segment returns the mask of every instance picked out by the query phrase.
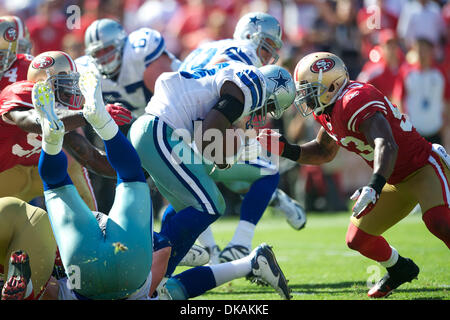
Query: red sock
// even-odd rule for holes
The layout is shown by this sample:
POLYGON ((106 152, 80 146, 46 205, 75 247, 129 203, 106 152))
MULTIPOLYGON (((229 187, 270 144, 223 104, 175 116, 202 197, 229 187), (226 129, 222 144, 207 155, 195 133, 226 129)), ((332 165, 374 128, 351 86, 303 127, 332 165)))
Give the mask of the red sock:
POLYGON ((430 232, 445 243, 449 249, 450 247, 450 210, 446 205, 435 207, 430 209, 423 214, 422 218, 430 232))
POLYGON ((350 223, 347 231, 346 238, 346 242, 349 248, 356 250, 368 258, 374 260, 378 262, 386 261, 390 259, 392 253, 392 249, 386 240, 381 236, 374 236, 367 233, 350 223))

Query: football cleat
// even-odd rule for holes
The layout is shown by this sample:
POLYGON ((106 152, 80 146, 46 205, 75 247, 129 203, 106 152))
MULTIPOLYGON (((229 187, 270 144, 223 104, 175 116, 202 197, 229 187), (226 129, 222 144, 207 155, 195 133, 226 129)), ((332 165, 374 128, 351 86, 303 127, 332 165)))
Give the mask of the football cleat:
POLYGON ((212 247, 207 247, 205 248, 207 251, 209 255, 209 263, 207 264, 212 265, 219 264, 220 262, 219 256, 221 252, 220 248, 216 245, 212 247))
POLYGON ((85 103, 83 109, 83 114, 87 121, 95 128, 103 128, 106 124, 112 120, 111 116, 110 116, 105 107, 102 95, 100 82, 98 78, 93 71, 88 71, 80 75, 79 83, 80 89, 85 99, 85 103))
POLYGON ((222 263, 229 262, 240 259, 250 254, 250 250, 246 247, 239 245, 233 245, 231 246, 226 246, 224 250, 223 249, 219 255, 219 262, 222 263))
POLYGON ((380 298, 389 296, 392 292, 395 289, 406 282, 410 282, 414 279, 417 279, 420 269, 411 259, 399 257, 398 265, 396 265, 388 269, 390 270, 385 274, 383 278, 378 281, 368 292, 368 296, 372 298, 380 298))
POLYGON ((28 255, 23 251, 18 251, 12 252, 9 262, 9 267, 7 279, 2 288, 1 300, 24 300, 27 289, 27 286, 31 277, 31 272, 28 255))
POLYGON ((273 199, 270 205, 280 210, 284 213, 286 218, 289 225, 296 230, 301 230, 306 224, 307 219, 306 218, 306 213, 302 206, 295 200, 289 197, 286 193, 279 189, 278 188, 275 192, 273 199))
POLYGON ((278 264, 275 256, 273 251, 271 247, 265 243, 263 243, 253 250, 252 253, 253 257, 251 262, 252 266, 252 271, 251 276, 253 276, 257 282, 264 284, 270 285, 282 298, 288 300, 291 298, 290 289, 287 281, 281 269, 278 264))
POLYGON ((194 244, 183 258, 178 265, 181 266, 192 266, 190 267, 202 266, 206 264, 210 260, 210 256, 207 250, 201 246, 194 244))
POLYGON ((47 144, 56 145, 61 144, 65 131, 63 122, 58 118, 55 112, 55 98, 53 90, 47 82, 38 81, 33 87, 32 92, 32 99, 33 105, 39 116, 43 135, 43 138, 47 144))

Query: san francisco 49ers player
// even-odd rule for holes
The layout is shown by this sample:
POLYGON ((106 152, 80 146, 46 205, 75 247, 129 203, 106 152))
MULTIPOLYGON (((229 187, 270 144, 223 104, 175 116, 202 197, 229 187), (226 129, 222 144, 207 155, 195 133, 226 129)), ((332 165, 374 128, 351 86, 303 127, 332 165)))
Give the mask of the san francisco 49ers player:
POLYGON ((297 88, 297 95, 294 103, 302 114, 306 116, 312 113, 316 121, 322 126, 315 140, 299 146, 288 143, 284 137, 274 131, 266 130, 257 137, 263 148, 303 164, 319 165, 333 160, 340 146, 362 157, 373 170, 373 175, 368 184, 355 192, 350 199, 356 200, 346 237, 347 245, 367 257, 378 262, 387 269, 386 275, 368 292, 368 296, 377 298, 386 296, 403 283, 412 281, 419 274, 419 267, 410 259, 402 257, 381 235, 387 230, 408 215, 419 202, 423 212, 423 220, 430 232, 440 239, 450 248, 450 211, 449 172, 450 158, 442 146, 431 144, 421 137, 403 114, 379 91, 371 85, 360 82, 350 81, 346 67, 341 59, 332 53, 318 52, 306 56, 297 63, 294 76, 297 88))
POLYGON ((18 54, 19 33, 17 25, 6 17, 0 17, 0 91, 4 89, 7 86, 18 81, 26 80, 27 76, 28 68, 32 59, 32 56, 25 54, 18 54))
MULTIPOLYGON (((81 135, 77 133, 74 129, 87 124, 80 110, 84 100, 77 83, 79 76, 74 62, 70 56, 60 51, 43 52, 32 60, 28 72, 28 80, 17 82, 6 87, 0 95, 0 197, 13 196, 22 200, 27 201, 43 194, 43 184, 38 172, 38 164, 42 144, 40 119, 33 106, 31 94, 34 86, 37 82, 47 82, 53 88, 57 103, 56 112, 68 130, 72 130, 66 134, 64 148, 79 162, 87 168, 99 174, 110 177, 115 177, 115 170, 109 165, 104 152, 95 148, 81 135)), ((9 246, 15 240, 2 238, 0 242, 0 253, 5 254, 6 260, 14 250, 26 250, 32 262, 40 261, 44 258, 33 256, 32 242, 37 238, 47 239, 46 228, 40 228, 38 234, 20 241, 21 246, 14 248, 9 246)), ((19 229, 27 227, 27 219, 25 214, 21 212, 14 215, 2 215, 0 224, 14 226, 19 229)), ((111 106, 107 109, 117 124, 122 125, 131 121, 131 112, 120 106, 111 106)), ((9 275, 2 293, 11 297, 24 296, 16 286, 19 285, 9 275)), ((84 180, 75 175, 69 173, 77 189, 82 195, 83 200, 92 207, 88 197, 89 193, 82 193, 85 189, 84 180)), ((41 264, 37 263, 38 267, 32 267, 31 279, 46 279, 38 272, 42 272, 41 264)), ((36 298, 43 289, 41 281, 40 285, 34 284, 36 298)), ((8 270, 8 264, 4 264, 3 258, 0 262, 0 272, 8 270)), ((20 234, 16 232, 10 235, 16 237, 20 234)), ((42 215, 42 219, 48 219, 47 215, 42 215)), ((15 206, 22 209, 24 206, 15 206)))
POLYGON ((14 23, 18 32, 18 36, 17 53, 20 54, 26 54, 30 55, 31 54, 32 44, 30 38, 29 30, 28 29, 26 25, 20 17, 10 15, 12 16, 4 16, 0 17, 0 20, 6 20, 14 23))

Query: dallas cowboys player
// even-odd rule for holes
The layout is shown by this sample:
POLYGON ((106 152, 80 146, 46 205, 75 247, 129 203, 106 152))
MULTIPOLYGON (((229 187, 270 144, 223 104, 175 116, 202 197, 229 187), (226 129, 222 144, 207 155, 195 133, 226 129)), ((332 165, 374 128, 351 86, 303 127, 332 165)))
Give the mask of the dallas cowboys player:
MULTIPOLYGON (((306 216, 302 207, 294 200, 290 198, 281 190, 277 188, 280 176, 277 167, 261 159, 258 159, 249 164, 243 163, 235 164, 231 169, 224 171, 215 171, 212 177, 217 182, 221 182, 232 191, 240 194, 244 194, 241 208, 240 221, 232 239, 220 255, 210 227, 200 235, 199 242, 207 248, 210 254, 210 263, 226 262, 237 259, 249 254, 251 250, 251 244, 256 226, 267 206, 271 205, 284 212, 289 224, 296 230, 303 228, 306 222, 306 216)), ((279 57, 277 52, 283 45, 281 38, 281 28, 277 19, 267 13, 253 12, 243 16, 237 23, 234 34, 234 39, 228 39, 210 42, 202 45, 187 56, 180 66, 180 71, 193 71, 200 68, 207 68, 219 63, 227 61, 236 61, 259 67, 263 65, 276 63, 279 57)), ((282 78, 273 78, 272 81, 278 81, 276 85, 284 85, 282 78)))
POLYGON ((179 65, 179 60, 166 49, 164 39, 158 31, 148 28, 141 28, 127 35, 122 26, 117 22, 111 19, 101 19, 93 22, 87 29, 85 33, 85 39, 86 55, 79 58, 75 61, 81 72, 88 69, 98 72, 103 76, 101 81, 103 97, 106 103, 120 103, 132 111, 135 117, 144 114, 144 109, 151 97, 157 77, 162 73, 177 70, 179 65))
POLYGON ((225 165, 218 152, 207 160, 200 155, 209 147, 210 141, 194 139, 201 153, 195 152, 190 145, 195 128, 200 129, 195 133, 204 138, 206 133, 220 132, 222 138, 230 127, 242 117, 258 113, 265 117, 268 112, 280 114, 292 104, 295 93, 292 77, 287 70, 278 66, 267 66, 258 68, 240 63, 230 62, 218 64, 210 69, 198 69, 193 72, 174 72, 161 74, 156 83, 154 95, 146 108, 146 114, 138 118, 130 128, 129 138, 139 155, 143 166, 152 177, 157 187, 171 205, 165 216, 161 229, 161 234, 171 241, 172 251, 166 274, 171 275, 177 265, 193 244, 201 232, 224 213, 225 205, 224 199, 209 173, 214 167, 225 168, 229 166, 229 161, 225 165), (280 78, 278 83, 271 78, 280 78))

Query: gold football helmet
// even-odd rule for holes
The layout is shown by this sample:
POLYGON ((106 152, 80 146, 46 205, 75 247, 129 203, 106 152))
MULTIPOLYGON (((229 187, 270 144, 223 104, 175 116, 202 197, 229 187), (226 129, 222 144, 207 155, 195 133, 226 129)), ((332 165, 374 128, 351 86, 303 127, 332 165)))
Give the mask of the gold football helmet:
POLYGON ((83 99, 78 83, 79 77, 75 63, 69 55, 61 51, 49 51, 40 54, 32 60, 28 69, 27 79, 34 82, 41 81, 45 81, 50 82, 50 84, 54 90, 56 101, 63 105, 72 109, 80 109, 82 105, 83 99))
POLYGON ((325 52, 316 52, 303 57, 298 63, 294 72, 294 79, 296 86, 296 96, 294 103, 301 114, 306 117, 313 112, 317 115, 322 114, 327 106, 332 105, 349 81, 349 75, 346 67, 343 61, 337 56, 331 53, 325 52))
POLYGON ((0 18, 0 76, 9 69, 16 59, 17 46, 18 42, 18 32, 15 24, 9 21, 0 18))
POLYGON ((29 31, 24 22, 17 16, 2 16, 4 17, 0 17, 0 19, 3 19, 11 22, 14 23, 18 32, 18 38, 17 53, 20 54, 31 54, 32 43, 31 43, 29 31))

